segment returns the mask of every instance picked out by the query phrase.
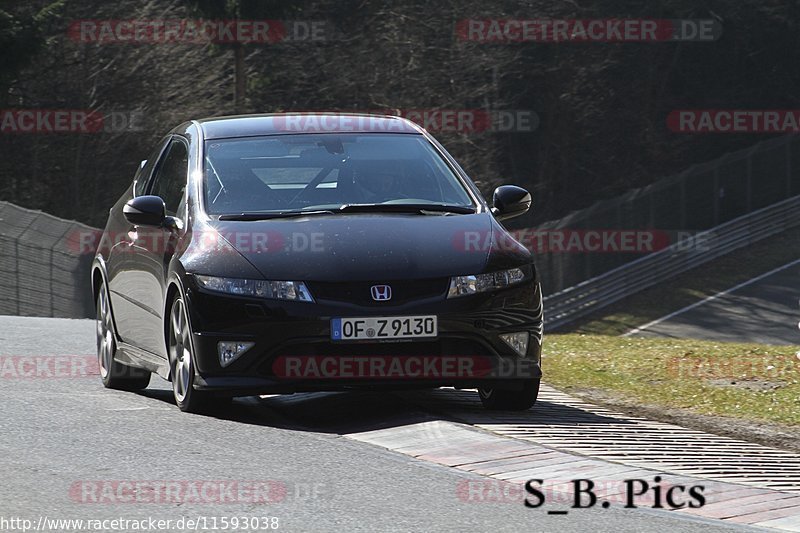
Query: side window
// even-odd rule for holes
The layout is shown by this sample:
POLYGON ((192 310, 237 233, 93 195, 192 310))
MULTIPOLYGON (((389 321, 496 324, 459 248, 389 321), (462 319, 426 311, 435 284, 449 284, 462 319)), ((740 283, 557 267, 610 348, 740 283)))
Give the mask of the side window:
POLYGON ((134 190, 134 196, 140 196, 145 194, 148 183, 154 168, 162 152, 167 141, 162 139, 149 156, 144 166, 138 170, 136 174, 134 190))
POLYGON ((175 215, 179 209, 185 190, 187 182, 188 158, 188 148, 182 141, 173 140, 166 152, 159 161, 150 191, 152 195, 160 196, 165 202, 167 215, 175 215))
POLYGON ((145 171, 147 171, 149 164, 149 159, 144 167, 140 168, 136 175, 134 187, 134 196, 137 197, 143 195, 144 193, 147 182, 145 171))

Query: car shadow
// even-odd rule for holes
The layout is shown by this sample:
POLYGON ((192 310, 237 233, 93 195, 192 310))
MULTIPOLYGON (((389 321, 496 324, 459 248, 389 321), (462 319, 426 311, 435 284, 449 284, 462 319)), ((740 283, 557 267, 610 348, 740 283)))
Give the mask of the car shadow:
MULTIPOLYGON (((472 425, 497 423, 542 426, 568 423, 580 431, 581 425, 615 424, 626 423, 626 419, 608 416, 549 401, 539 400, 532 409, 525 411, 488 411, 483 408, 476 392, 447 389, 438 390, 325 392, 237 398, 230 402, 209 410, 203 415, 223 420, 290 430, 345 435, 435 421, 447 421, 472 425)), ((145 389, 137 394, 171 404, 177 410, 170 390, 145 389)))

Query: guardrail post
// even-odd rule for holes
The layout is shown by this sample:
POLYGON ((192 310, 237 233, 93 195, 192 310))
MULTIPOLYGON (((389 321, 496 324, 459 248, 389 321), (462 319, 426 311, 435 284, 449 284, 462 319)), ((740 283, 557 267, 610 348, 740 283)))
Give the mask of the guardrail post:
POLYGON ((791 140, 786 141, 786 170, 787 168, 786 177, 786 196, 787 198, 791 197, 792 189, 792 167, 791 146, 792 148, 791 140))
POLYGON ((49 277, 50 289, 49 293, 50 301, 50 317, 54 317, 54 300, 53 293, 54 295, 53 286, 53 247, 51 246, 49 250, 50 259, 49 262, 49 277))
POLYGON ((681 228, 686 229, 687 223, 686 224, 687 219, 686 196, 686 174, 681 175, 680 184, 681 209, 680 218, 680 224, 681 228))
POLYGON ((750 152, 747 156, 746 173, 746 212, 748 213, 752 212, 752 155, 750 152))
POLYGON ((719 225, 720 198, 719 183, 719 166, 715 166, 713 173, 713 223, 712 227, 719 225))
POLYGON ((20 300, 20 284, 19 245, 19 239, 15 237, 14 242, 15 265, 16 289, 16 315, 19 316, 21 311, 20 300))

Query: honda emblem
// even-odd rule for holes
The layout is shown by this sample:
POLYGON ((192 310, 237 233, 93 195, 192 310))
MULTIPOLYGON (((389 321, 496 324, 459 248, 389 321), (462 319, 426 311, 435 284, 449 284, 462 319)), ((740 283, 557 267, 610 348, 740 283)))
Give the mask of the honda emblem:
POLYGON ((392 291, 390 285, 375 285, 371 287, 371 294, 374 301, 389 301, 392 296, 392 291))

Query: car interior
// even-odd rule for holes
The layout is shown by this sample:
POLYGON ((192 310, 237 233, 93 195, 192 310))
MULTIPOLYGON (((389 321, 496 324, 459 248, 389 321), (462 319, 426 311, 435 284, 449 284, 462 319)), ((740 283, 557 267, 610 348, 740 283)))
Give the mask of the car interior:
POLYGON ((294 140, 290 139, 245 139, 209 143, 205 160, 205 186, 206 208, 210 214, 288 210, 337 208, 344 204, 381 203, 438 203, 470 205, 469 197, 448 169, 440 167, 431 155, 426 154, 415 138, 413 142, 375 141, 363 136, 341 140, 333 139, 294 140))

